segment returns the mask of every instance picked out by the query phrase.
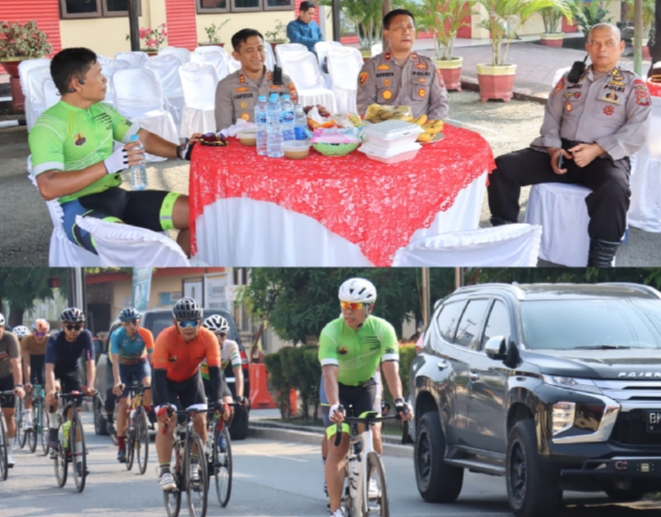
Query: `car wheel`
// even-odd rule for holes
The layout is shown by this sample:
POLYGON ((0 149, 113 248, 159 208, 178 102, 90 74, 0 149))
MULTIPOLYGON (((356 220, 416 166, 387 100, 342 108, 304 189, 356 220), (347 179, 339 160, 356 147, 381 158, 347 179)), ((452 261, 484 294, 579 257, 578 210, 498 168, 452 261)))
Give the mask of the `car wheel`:
POLYGON ((417 426, 414 457, 416 478, 418 489, 423 499, 428 502, 437 502, 450 503, 455 501, 461 492, 463 482, 464 468, 449 466, 443 460, 445 452, 445 440, 441 426, 439 412, 428 412, 423 415, 417 426))
POLYGON ((104 413, 104 407, 100 400, 101 399, 96 399, 94 407, 94 424, 95 434, 104 436, 108 435, 107 428, 107 421, 106 417, 104 413))
POLYGON ((249 413, 243 408, 239 407, 235 407, 235 412, 234 417, 229 428, 230 436, 232 440, 242 440, 246 438, 248 434, 249 420, 249 413))
POLYGON ((636 488, 626 489, 610 488, 604 490, 610 499, 620 502, 631 502, 640 500, 645 495, 646 491, 636 488))
POLYGON ((555 516, 558 512, 562 503, 562 491, 558 488, 556 480, 548 474, 538 455, 535 422, 531 419, 518 421, 509 433, 506 463, 506 481, 509 504, 514 514, 518 517, 546 517, 555 516))

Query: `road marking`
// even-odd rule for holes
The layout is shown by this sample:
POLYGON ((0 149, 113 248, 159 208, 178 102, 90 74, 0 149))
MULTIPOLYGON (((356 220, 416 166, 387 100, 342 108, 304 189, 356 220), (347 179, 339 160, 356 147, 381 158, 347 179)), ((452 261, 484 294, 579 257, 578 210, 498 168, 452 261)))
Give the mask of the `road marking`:
POLYGON ((448 118, 444 120, 457 125, 486 131, 494 133, 498 133, 498 131, 482 126, 472 124, 459 121, 454 119, 448 118))
POLYGON ((244 452, 252 455, 261 456, 266 456, 268 457, 284 459, 297 462, 308 462, 308 460, 301 459, 284 456, 266 453, 267 452, 258 452, 250 450, 251 449, 241 448, 239 452, 244 452))

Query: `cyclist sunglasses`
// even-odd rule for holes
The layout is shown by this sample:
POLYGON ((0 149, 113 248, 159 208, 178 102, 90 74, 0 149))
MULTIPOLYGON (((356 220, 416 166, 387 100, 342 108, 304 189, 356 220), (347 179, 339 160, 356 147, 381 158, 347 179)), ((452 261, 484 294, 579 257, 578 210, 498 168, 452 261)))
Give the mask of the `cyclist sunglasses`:
POLYGON ((350 309, 354 311, 362 309, 365 305, 365 303, 361 302, 353 302, 341 301, 341 308, 344 309, 350 309))
POLYGON ((77 330, 75 331, 81 330, 81 329, 83 325, 81 324, 74 324, 76 325, 71 324, 67 324, 66 323, 65 328, 70 331, 77 330))
POLYGON ((126 324, 129 324, 133 326, 137 326, 139 321, 138 319, 133 319, 125 321, 126 324))
POLYGON ((183 328, 194 328, 198 326, 199 322, 199 320, 188 320, 186 321, 181 321, 177 322, 180 327, 183 328))
POLYGON ((40 331, 42 332, 37 331, 33 331, 33 335, 36 337, 44 337, 48 334, 47 333, 46 331, 40 331))

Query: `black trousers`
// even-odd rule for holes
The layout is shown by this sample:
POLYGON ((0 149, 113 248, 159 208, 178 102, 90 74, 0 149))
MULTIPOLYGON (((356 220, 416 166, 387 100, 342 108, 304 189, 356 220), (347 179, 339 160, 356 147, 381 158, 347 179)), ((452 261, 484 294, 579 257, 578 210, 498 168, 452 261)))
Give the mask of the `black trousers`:
MULTIPOLYGON (((591 238, 615 242, 619 242, 624 234, 626 227, 626 215, 629 207, 631 191, 629 186, 630 162, 628 158, 617 160, 598 158, 583 168, 578 167, 572 160, 564 160, 563 168, 568 169, 564 175, 556 175, 550 164, 550 156, 546 153, 529 148, 500 156, 496 160, 496 168, 489 178, 488 199, 494 225, 517 221, 520 208, 519 199, 522 186, 554 182, 577 184, 583 185, 593 191, 585 198, 590 219, 588 233, 591 238)), ((568 149, 577 143, 563 141, 563 148, 568 149)))

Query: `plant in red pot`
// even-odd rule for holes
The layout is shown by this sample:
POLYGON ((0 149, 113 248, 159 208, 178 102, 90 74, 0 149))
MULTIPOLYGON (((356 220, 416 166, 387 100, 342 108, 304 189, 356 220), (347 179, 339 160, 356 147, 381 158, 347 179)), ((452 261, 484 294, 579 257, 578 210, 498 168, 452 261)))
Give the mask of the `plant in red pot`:
POLYGON ((542 45, 553 47, 562 47, 563 43, 564 35, 561 29, 558 31, 560 22, 564 16, 569 24, 573 23, 571 12, 566 15, 557 7, 548 7, 540 10, 540 12, 544 26, 544 32, 540 36, 540 41, 542 45))
POLYGON ((564 14, 569 15, 569 7, 565 0, 477 0, 486 9, 487 15, 480 24, 484 28, 490 32, 492 48, 492 64, 477 64, 478 79, 481 101, 485 102, 490 99, 500 99, 507 102, 512 99, 516 68, 516 64, 507 64, 507 54, 511 43, 517 35, 517 30, 525 24, 532 15, 548 7, 557 7, 564 14))
POLYGON ((436 66, 440 70, 447 89, 461 91, 461 75, 463 58, 454 56, 454 43, 460 29, 471 25, 471 18, 476 0, 423 0, 421 4, 417 4, 415 15, 416 22, 418 29, 429 31, 434 37, 436 56, 436 66))
POLYGON ((205 31, 209 40, 208 42, 203 42, 197 44, 200 46, 207 46, 214 45, 224 47, 224 43, 221 38, 220 33, 221 29, 230 22, 230 18, 228 18, 218 25, 212 24, 204 28, 204 32, 205 31))
POLYGON ((37 28, 36 22, 30 21, 24 24, 17 22, 0 22, 0 63, 10 76, 10 84, 12 96, 12 111, 16 112, 24 109, 25 98, 20 86, 18 68, 20 63, 25 60, 45 57, 53 51, 46 34, 37 28))

